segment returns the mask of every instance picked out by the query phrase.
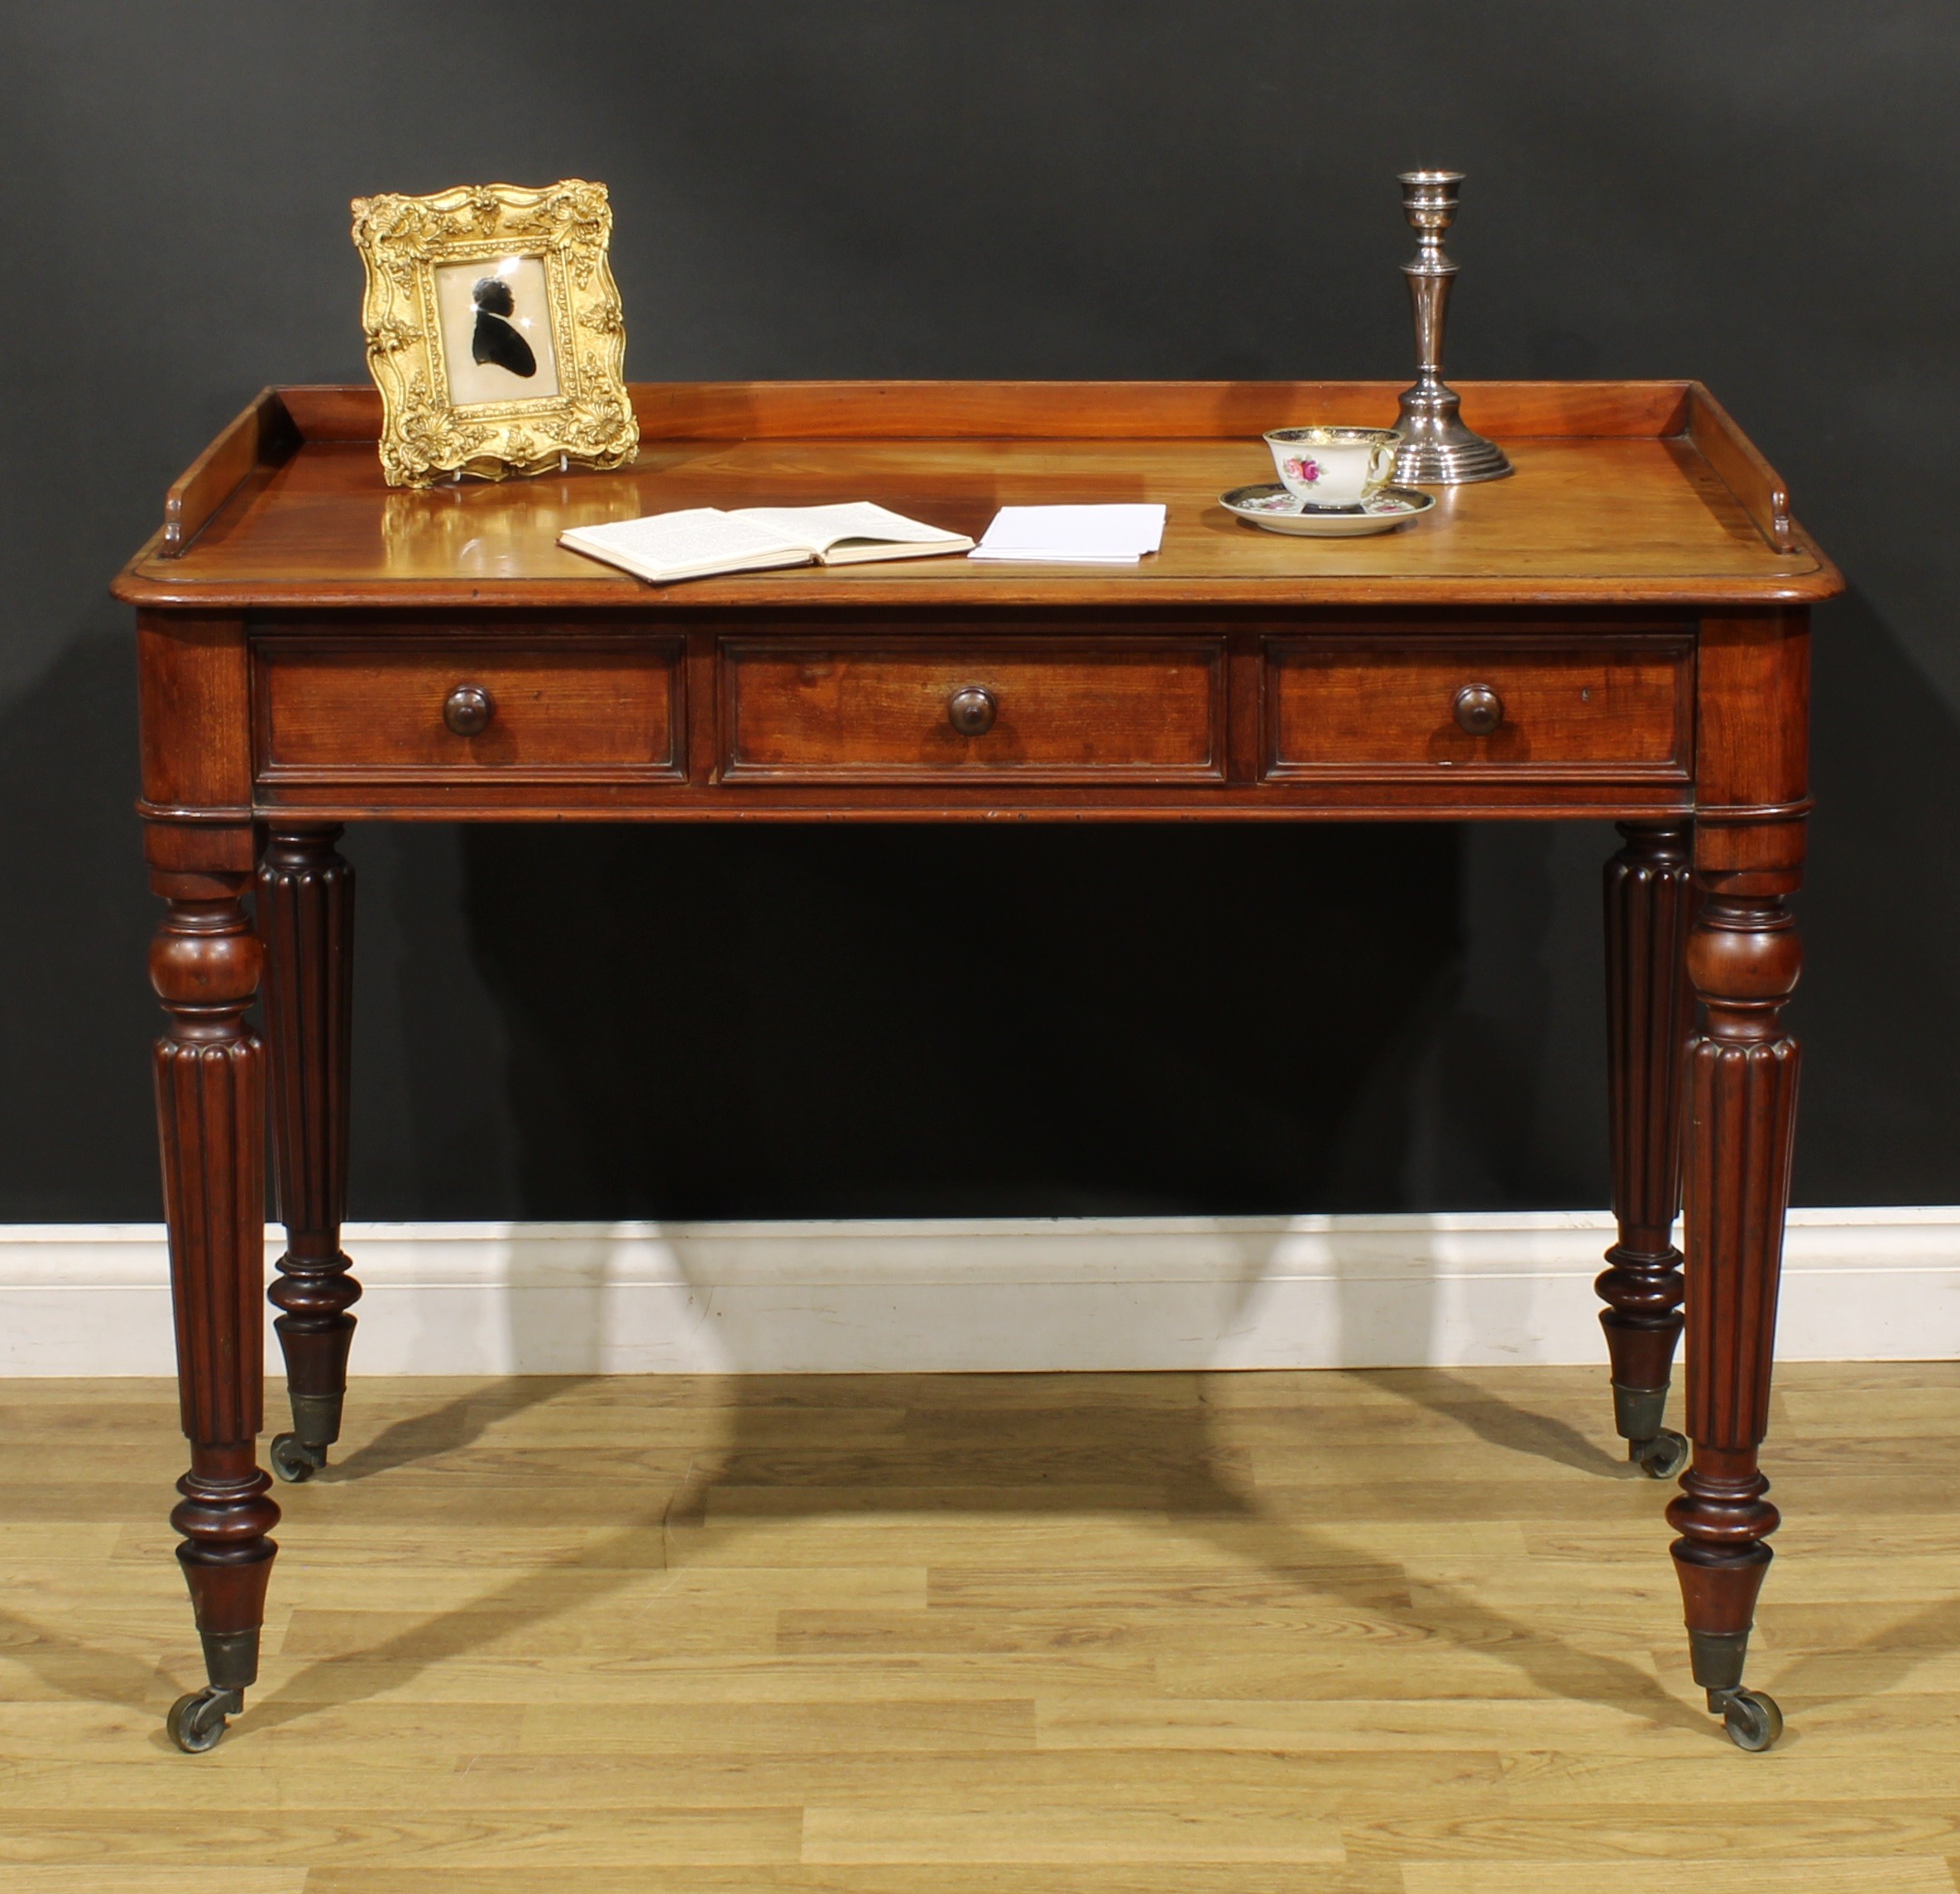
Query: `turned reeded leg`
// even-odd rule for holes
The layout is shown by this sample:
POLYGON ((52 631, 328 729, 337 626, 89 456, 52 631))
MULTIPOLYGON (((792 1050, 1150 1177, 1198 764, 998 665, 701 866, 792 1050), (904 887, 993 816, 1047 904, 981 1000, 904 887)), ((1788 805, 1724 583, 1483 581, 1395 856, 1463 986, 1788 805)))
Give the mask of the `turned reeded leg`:
POLYGON ((1693 897, 1690 824, 1679 821, 1618 826, 1625 843, 1607 865, 1604 885, 1608 989, 1609 1117, 1617 1237, 1595 1288, 1608 1307, 1600 1312, 1609 1352, 1616 1423, 1632 1460, 1656 1478, 1673 1477, 1686 1462, 1687 1441, 1663 1426, 1675 1347, 1683 1327, 1681 1254, 1673 1245, 1672 1229, 1680 1201, 1684 1056, 1693 1011, 1684 953, 1693 897))
POLYGON ((170 1714, 171 1735, 184 1749, 209 1748, 256 1677, 260 1629, 276 1543, 267 1536, 280 1518, 254 1449, 262 1421, 265 1182, 261 1045, 243 1021, 259 984, 261 946, 241 901, 246 874, 159 876, 170 904, 151 949, 151 974, 169 1023, 156 1048, 156 1083, 184 1428, 192 1457, 171 1518, 203 1646, 209 1687, 180 1700, 170 1714))
POLYGON ((269 1453, 275 1472, 287 1481, 304 1480, 327 1463, 328 1448, 339 1436, 354 1317, 348 1311, 362 1292, 339 1244, 346 1195, 353 897, 353 871, 335 848, 341 828, 273 828, 258 873, 258 918, 266 954, 265 996, 277 1201, 288 1240, 269 1299, 281 1311, 275 1324, 285 1362, 294 1429, 275 1438, 269 1453))
POLYGON ((1774 1704, 1742 1686, 1754 1606, 1772 1555, 1766 1542, 1780 1522, 1756 1460, 1766 1429, 1779 1273, 1789 1187, 1799 1053, 1780 1016, 1800 973, 1800 942, 1780 894, 1708 890, 1690 936, 1687 963, 1701 1009, 1698 1031, 1689 1048, 1685 1200, 1687 1249, 1687 1407, 1694 1459, 1667 1516, 1681 1537, 1671 1546, 1684 1601, 1695 1680, 1743 1748, 1767 1748, 1781 1727, 1774 1704))

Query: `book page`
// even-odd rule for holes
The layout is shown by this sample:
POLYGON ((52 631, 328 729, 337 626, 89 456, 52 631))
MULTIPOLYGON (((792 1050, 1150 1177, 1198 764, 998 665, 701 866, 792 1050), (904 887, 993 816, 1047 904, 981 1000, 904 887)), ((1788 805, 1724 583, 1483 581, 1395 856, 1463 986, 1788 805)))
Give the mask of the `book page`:
POLYGON ((905 517, 875 503, 861 501, 796 508, 745 508, 731 512, 729 518, 750 520, 819 554, 846 539, 910 544, 957 542, 966 544, 966 536, 905 517))
POLYGON ((695 508, 591 527, 571 529, 560 536, 562 544, 616 563, 656 583, 665 578, 753 568, 760 564, 788 563, 812 555, 812 548, 742 515, 712 508, 695 508))

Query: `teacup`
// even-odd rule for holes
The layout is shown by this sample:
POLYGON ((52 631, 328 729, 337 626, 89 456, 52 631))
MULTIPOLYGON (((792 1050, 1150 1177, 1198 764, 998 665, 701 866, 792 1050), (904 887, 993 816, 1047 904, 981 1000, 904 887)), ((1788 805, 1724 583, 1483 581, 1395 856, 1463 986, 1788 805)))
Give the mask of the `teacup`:
POLYGON ((1373 497, 1391 478, 1402 435, 1393 429, 1341 426, 1302 426, 1274 429, 1263 436, 1271 449, 1281 482, 1305 506, 1317 509, 1354 507, 1373 497))

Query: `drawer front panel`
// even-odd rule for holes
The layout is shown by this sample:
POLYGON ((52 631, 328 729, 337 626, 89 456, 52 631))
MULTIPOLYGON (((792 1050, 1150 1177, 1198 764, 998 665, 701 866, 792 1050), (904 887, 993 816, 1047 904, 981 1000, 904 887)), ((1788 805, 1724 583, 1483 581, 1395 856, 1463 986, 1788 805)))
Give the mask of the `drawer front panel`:
POLYGON ((1273 639, 1268 643, 1265 774, 1269 777, 1445 766, 1472 772, 1622 774, 1650 771, 1684 775, 1691 767, 1693 701, 1693 640, 1675 635, 1533 640, 1415 635, 1369 642, 1343 638, 1273 639))
POLYGON ((266 639, 254 651, 256 744, 261 780, 405 782, 471 779, 546 780, 566 777, 673 778, 681 774, 679 640, 568 636, 526 644, 416 639, 266 639), (472 728, 471 692, 488 699, 480 728, 472 728))
POLYGON ((723 648, 724 776, 784 780, 962 779, 1222 780, 1224 742, 1223 639, 1113 639, 1027 641, 831 640, 817 647, 731 639, 723 648))

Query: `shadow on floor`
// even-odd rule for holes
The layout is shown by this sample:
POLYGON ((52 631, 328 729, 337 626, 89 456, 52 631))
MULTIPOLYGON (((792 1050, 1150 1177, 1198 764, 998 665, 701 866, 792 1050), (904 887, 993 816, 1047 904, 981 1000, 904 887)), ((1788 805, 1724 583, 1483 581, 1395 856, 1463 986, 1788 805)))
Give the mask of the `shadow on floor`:
POLYGON ((1932 1658, 1960 1652, 1960 1596, 1930 1603, 1842 1652, 1802 1657, 1776 1672, 1772 1688, 1777 1692, 1819 1706, 1876 1697, 1895 1687, 1932 1658), (1854 1669, 1858 1683, 1855 1690, 1843 1688, 1846 1672, 1854 1669))
MULTIPOLYGON (((1222 1442, 1201 1376, 902 1376, 822 1378, 822 1415, 897 1411, 892 1426, 827 1441, 817 1403, 798 1402, 798 1377, 741 1377, 738 1398, 716 1409, 717 1440, 703 1441, 655 1501, 621 1514, 611 1503, 631 1493, 629 1480, 593 1485, 595 1538, 577 1556, 523 1575, 380 1643, 311 1661, 248 1709, 246 1729, 300 1719, 323 1702, 357 1702, 626 1587, 650 1572, 685 1566, 690 1537, 712 1515, 716 1529, 767 1532, 772 1522, 814 1516, 1027 1512, 1154 1517, 1243 1562, 1252 1558, 1286 1595, 1341 1604, 1413 1637, 1438 1639, 1511 1666, 1540 1693, 1612 1705, 1663 1726, 1707 1730, 1709 1720, 1635 1663, 1580 1650, 1555 1633, 1480 1602, 1459 1585, 1426 1578, 1416 1599, 1401 1566, 1344 1543, 1336 1529, 1302 1525, 1261 1499, 1245 1449, 1222 1442)), ((527 1399, 511 1383, 391 1428, 349 1460, 367 1477, 409 1470, 423 1454, 456 1450, 504 1417, 568 1392, 576 1383, 556 1383, 527 1399)), ((1535 1452, 1589 1474, 1620 1466, 1545 1416, 1525 1415, 1517 1425, 1487 1416, 1472 1430, 1513 1450, 1535 1452)), ((1418 1476, 1408 1515, 1438 1527, 1493 1517, 1487 1501, 1467 1484, 1459 1506, 1418 1476)), ((1359 1522, 1393 1516, 1394 1505, 1367 1484, 1327 1481, 1323 1516, 1338 1522, 1346 1499, 1359 1522)), ((1365 1377, 1381 1390, 1411 1401, 1405 1375, 1365 1377)), ((1417 1403, 1464 1419, 1445 1375, 1443 1396, 1417 1403)), ((290 1525, 302 1532, 309 1494, 291 1494, 290 1525)))
MULTIPOLYGON (((1440 1416, 1447 1417, 1493 1446, 1585 1473, 1622 1478, 1646 1478, 1622 1453, 1610 1452, 1569 1424, 1512 1403, 1493 1398, 1490 1393, 1447 1369, 1427 1369, 1418 1370, 1368 1369, 1349 1371, 1383 1391, 1395 1393, 1440 1416)), ((1608 1383, 1603 1372, 1600 1379, 1601 1396, 1605 1400, 1608 1383)))
POLYGON ((41 1681, 65 1697, 115 1705, 143 1714, 176 1697, 180 1689, 165 1671, 144 1659, 108 1652, 45 1626, 22 1613, 0 1609, 0 1653, 31 1670, 41 1681))
MULTIPOLYGON (((589 1376, 510 1376, 486 1385, 472 1383, 468 1391, 425 1414, 393 1422, 375 1438, 315 1476, 323 1484, 351 1484, 463 1450, 478 1441, 488 1427, 569 1393, 592 1378, 589 1376)), ((279 1403, 268 1402, 276 1412, 279 1403)))

